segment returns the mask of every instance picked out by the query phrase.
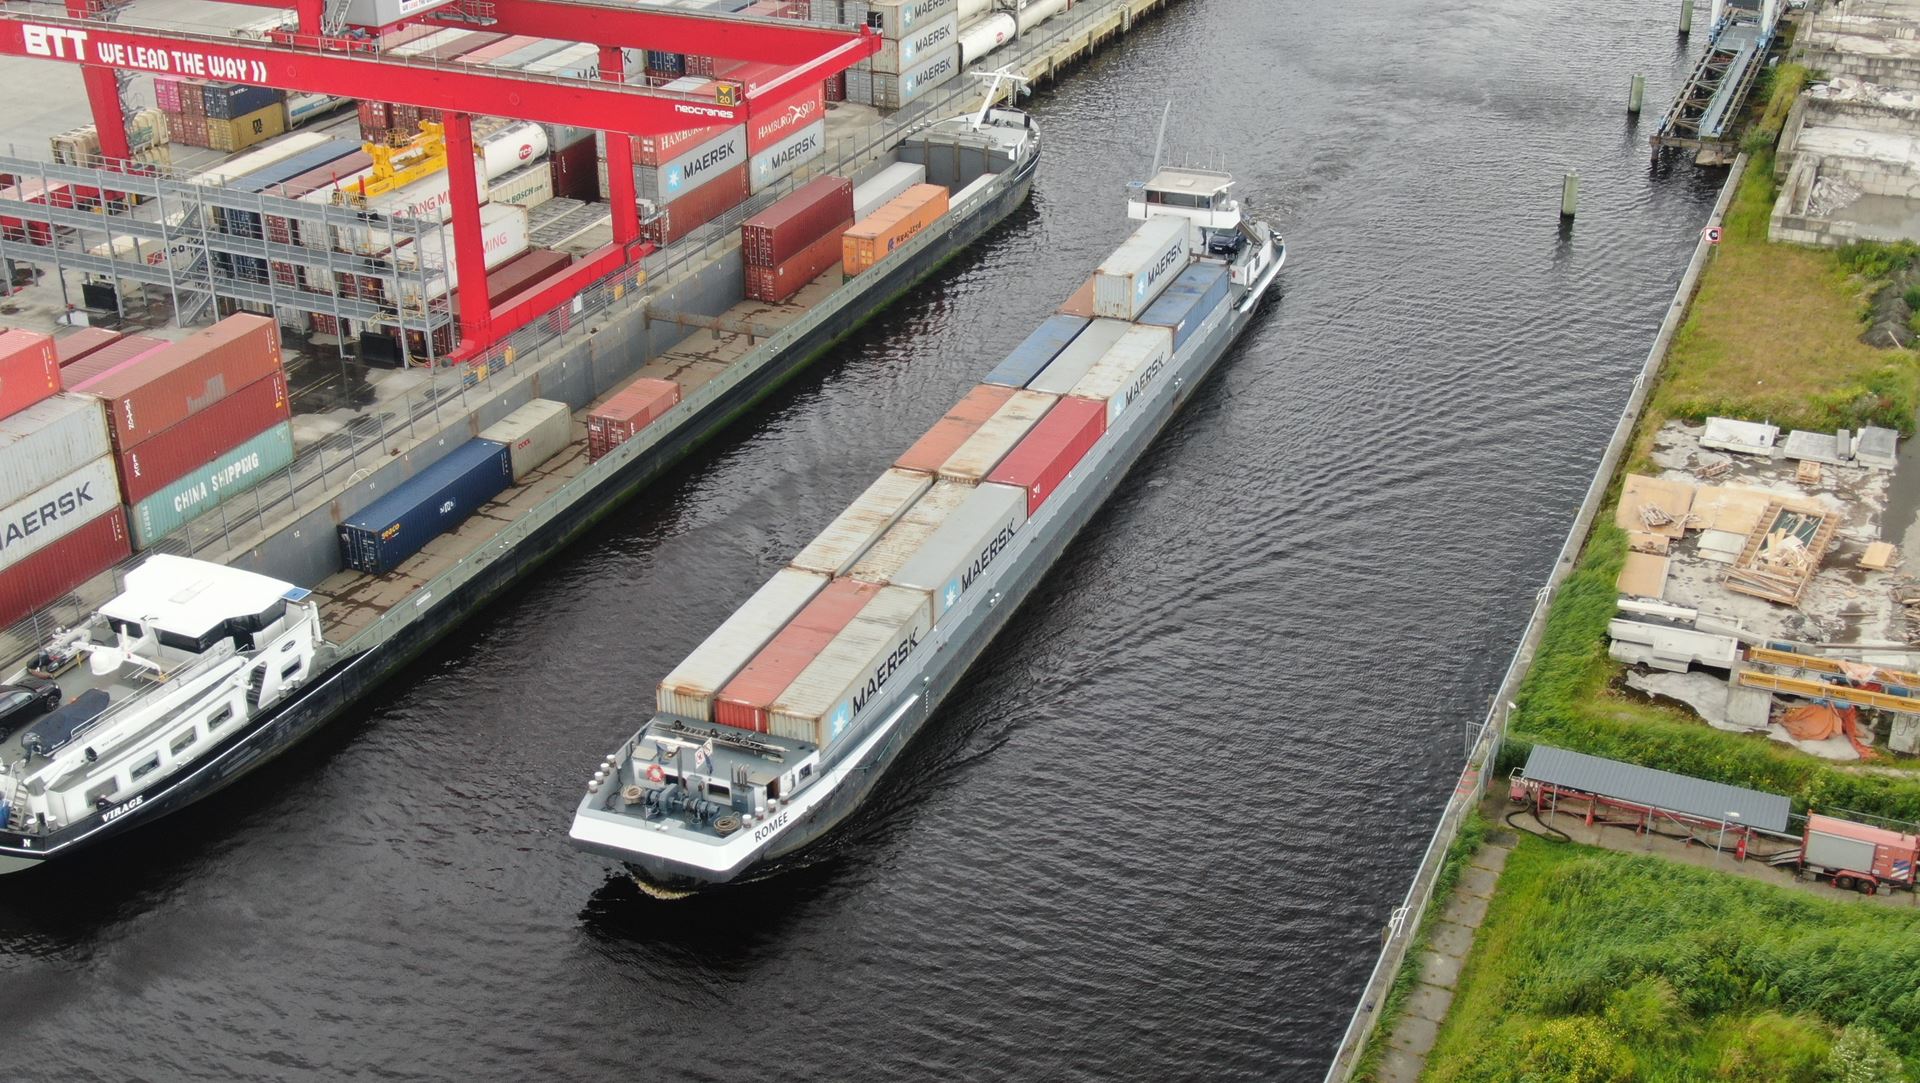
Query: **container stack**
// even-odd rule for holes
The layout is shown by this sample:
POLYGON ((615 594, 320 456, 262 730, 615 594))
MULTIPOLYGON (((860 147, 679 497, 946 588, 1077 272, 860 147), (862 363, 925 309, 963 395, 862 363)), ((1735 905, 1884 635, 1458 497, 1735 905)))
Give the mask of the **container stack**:
POLYGON ((213 82, 157 75, 154 81, 157 104, 166 117, 165 125, 173 142, 230 152, 241 151, 287 131, 285 92, 273 88, 213 82))
POLYGON ((846 100, 890 110, 900 109, 956 77, 963 67, 960 46, 960 0, 875 0, 845 3, 843 18, 878 30, 884 42, 881 51, 846 71, 846 100))
POLYGON ((854 186, 845 178, 825 176, 808 183, 741 225, 746 297, 773 303, 781 302, 842 261, 842 237, 853 224, 854 186))
POLYGON ((916 184, 882 206, 871 215, 858 221, 843 233, 843 269, 848 276, 857 275, 869 269, 948 211, 948 190, 940 185, 916 184))
MULTIPOLYGON (((158 109, 140 109, 127 117, 126 132, 132 162, 138 165, 167 166, 171 164, 170 137, 167 114, 158 109)), ((84 166, 97 166, 101 164, 100 144, 96 127, 90 124, 61 133, 51 138, 52 159, 57 163, 84 166)))

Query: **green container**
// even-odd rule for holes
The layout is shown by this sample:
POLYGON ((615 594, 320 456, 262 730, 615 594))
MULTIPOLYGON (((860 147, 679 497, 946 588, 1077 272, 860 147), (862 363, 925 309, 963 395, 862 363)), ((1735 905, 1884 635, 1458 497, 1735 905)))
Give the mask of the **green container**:
POLYGON ((135 550, 146 548, 235 495, 242 492, 292 463, 295 454, 290 422, 282 422, 194 470, 130 508, 128 518, 135 550))

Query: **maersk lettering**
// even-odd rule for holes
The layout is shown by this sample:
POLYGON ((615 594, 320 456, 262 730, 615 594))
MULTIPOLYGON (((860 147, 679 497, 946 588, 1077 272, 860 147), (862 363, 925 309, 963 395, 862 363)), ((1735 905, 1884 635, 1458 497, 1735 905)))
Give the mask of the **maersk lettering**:
POLYGON ((789 147, 771 155, 767 165, 768 170, 776 170, 817 149, 819 145, 818 134, 809 134, 789 147))
POLYGON ((955 36, 955 26, 951 23, 943 23, 911 42, 911 48, 914 54, 926 51, 955 36))
POLYGON ((734 149, 731 142, 711 149, 686 163, 683 171, 688 180, 731 157, 734 149))
POLYGON ((1152 382, 1164 365, 1166 358, 1157 359, 1148 366, 1134 382, 1125 394, 1123 405, 1130 405, 1133 400, 1143 392, 1148 385, 1152 382))
POLYGON ((962 575, 961 582, 963 590, 970 590, 974 581, 990 567, 993 562, 1011 541, 1017 530, 1017 526, 1010 526, 1002 529, 984 548, 962 575))
POLYGON ((1149 280, 1156 280, 1178 260, 1184 255, 1184 240, 1177 243, 1170 249, 1157 261, 1149 275, 1149 280))
POLYGON ((906 638, 884 659, 876 666, 864 685, 854 693, 852 700, 853 711, 856 718, 864 708, 886 685, 896 671, 906 662, 918 645, 918 632, 909 632, 906 638))
POLYGON ((72 488, 57 494, 42 504, 26 510, 4 524, 4 533, 0 533, 0 551, 13 546, 64 518, 72 517, 84 506, 92 503, 97 499, 92 490, 92 482, 86 481, 77 484, 72 488))
POLYGON ((919 88, 938 81, 954 68, 954 58, 950 56, 942 59, 916 75, 903 87, 902 96, 909 96, 919 88))

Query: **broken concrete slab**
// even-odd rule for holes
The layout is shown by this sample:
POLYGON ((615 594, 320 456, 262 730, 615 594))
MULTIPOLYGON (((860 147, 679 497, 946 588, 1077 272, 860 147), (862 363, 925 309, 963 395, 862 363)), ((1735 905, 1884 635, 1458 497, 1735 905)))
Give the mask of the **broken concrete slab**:
POLYGON ((1700 441, 1700 447, 1759 455, 1772 456, 1781 430, 1775 425, 1715 417, 1706 418, 1704 433, 1700 441))

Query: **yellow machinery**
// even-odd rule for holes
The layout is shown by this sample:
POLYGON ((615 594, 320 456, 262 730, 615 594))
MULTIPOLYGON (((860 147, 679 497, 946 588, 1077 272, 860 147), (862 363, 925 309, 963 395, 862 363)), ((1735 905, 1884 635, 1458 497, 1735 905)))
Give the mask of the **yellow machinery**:
POLYGON ((364 143, 363 148, 372 160, 372 173, 349 189, 335 191, 335 201, 363 206, 365 200, 406 186, 446 168, 447 158, 443 124, 421 120, 419 134, 402 140, 397 133, 391 133, 389 143, 364 143))

